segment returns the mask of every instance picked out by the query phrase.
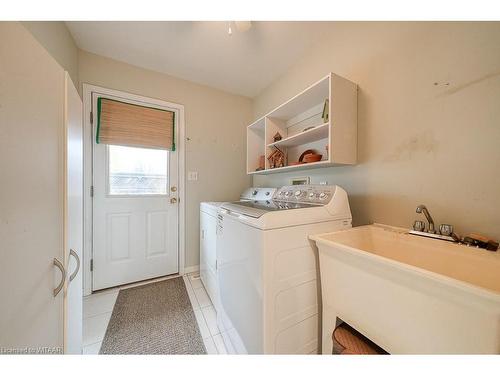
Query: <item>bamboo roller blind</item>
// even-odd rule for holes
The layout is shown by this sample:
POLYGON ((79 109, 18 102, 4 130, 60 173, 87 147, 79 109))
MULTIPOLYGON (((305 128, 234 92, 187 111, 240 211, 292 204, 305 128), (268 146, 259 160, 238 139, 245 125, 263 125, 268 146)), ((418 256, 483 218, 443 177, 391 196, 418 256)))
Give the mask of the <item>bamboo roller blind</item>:
POLYGON ((104 98, 98 98, 98 122, 96 138, 97 143, 160 149, 175 150, 174 133, 174 112, 126 103, 104 98))

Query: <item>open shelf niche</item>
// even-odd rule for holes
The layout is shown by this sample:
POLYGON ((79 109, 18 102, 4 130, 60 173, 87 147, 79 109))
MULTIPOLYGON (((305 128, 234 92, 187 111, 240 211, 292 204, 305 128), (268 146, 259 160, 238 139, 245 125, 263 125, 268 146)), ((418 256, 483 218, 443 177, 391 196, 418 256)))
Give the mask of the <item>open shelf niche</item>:
POLYGON ((357 85, 346 79, 331 73, 247 127, 247 174, 267 174, 302 169, 356 164, 357 150, 357 85), (268 158, 277 147, 287 155, 285 167, 271 168, 268 158), (295 164, 303 152, 310 149, 323 156, 321 160, 317 162, 302 164, 295 164), (325 121, 323 114, 326 99, 328 107, 329 118, 325 121), (264 169, 258 170, 261 157, 265 158, 264 169), (282 136, 281 140, 275 142, 274 137, 277 132, 282 136))

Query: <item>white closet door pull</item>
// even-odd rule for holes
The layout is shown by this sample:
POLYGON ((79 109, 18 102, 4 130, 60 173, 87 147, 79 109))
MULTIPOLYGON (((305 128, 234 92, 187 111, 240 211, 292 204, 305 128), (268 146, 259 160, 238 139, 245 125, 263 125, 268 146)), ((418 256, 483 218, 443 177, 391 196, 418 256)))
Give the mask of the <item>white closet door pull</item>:
MULTIPOLYGON (((78 254, 72 249, 70 249, 70 256, 72 255, 75 259, 77 263, 77 265, 75 271, 70 275, 69 282, 70 282, 75 278, 79 271, 80 265, 80 260, 78 254)), ((68 266, 69 268, 69 265, 68 266)))
POLYGON ((56 258, 54 258, 53 263, 61 272, 62 276, 61 275, 61 280, 58 286, 54 289, 53 293, 54 297, 58 295, 58 294, 61 290, 63 288, 66 277, 66 272, 64 267, 62 263, 56 258))

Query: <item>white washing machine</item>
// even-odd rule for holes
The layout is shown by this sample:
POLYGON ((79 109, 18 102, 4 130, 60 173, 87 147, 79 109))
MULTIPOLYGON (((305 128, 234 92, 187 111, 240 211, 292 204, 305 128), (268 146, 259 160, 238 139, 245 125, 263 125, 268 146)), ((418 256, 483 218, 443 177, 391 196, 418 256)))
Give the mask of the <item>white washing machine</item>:
MULTIPOLYGON (((217 275, 216 231, 217 223, 217 209, 225 202, 202 202, 200 205, 200 278, 216 310, 218 309, 219 303, 219 299, 217 275)), ((258 201, 271 199, 276 189, 274 188, 248 188, 240 196, 240 201, 258 201)))
POLYGON ((306 354, 318 352, 320 340, 319 302, 320 298, 318 259, 318 254, 308 236, 352 227, 352 218, 346 192, 338 186, 314 185, 282 187, 275 192, 271 200, 224 203, 219 207, 217 219, 217 244, 219 295, 218 323, 227 347, 239 354, 306 354))

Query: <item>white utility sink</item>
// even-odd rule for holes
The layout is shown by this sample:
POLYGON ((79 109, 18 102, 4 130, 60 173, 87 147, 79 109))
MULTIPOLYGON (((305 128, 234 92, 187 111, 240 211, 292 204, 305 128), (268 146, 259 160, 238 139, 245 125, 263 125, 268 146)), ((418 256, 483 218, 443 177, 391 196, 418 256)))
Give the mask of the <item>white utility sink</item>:
POLYGON ((323 353, 331 353, 331 334, 338 318, 349 324, 390 353, 396 354, 467 353, 500 353, 500 254, 443 241, 410 235, 405 229, 374 224, 337 232, 310 236, 319 249, 319 257, 323 306, 323 353))

